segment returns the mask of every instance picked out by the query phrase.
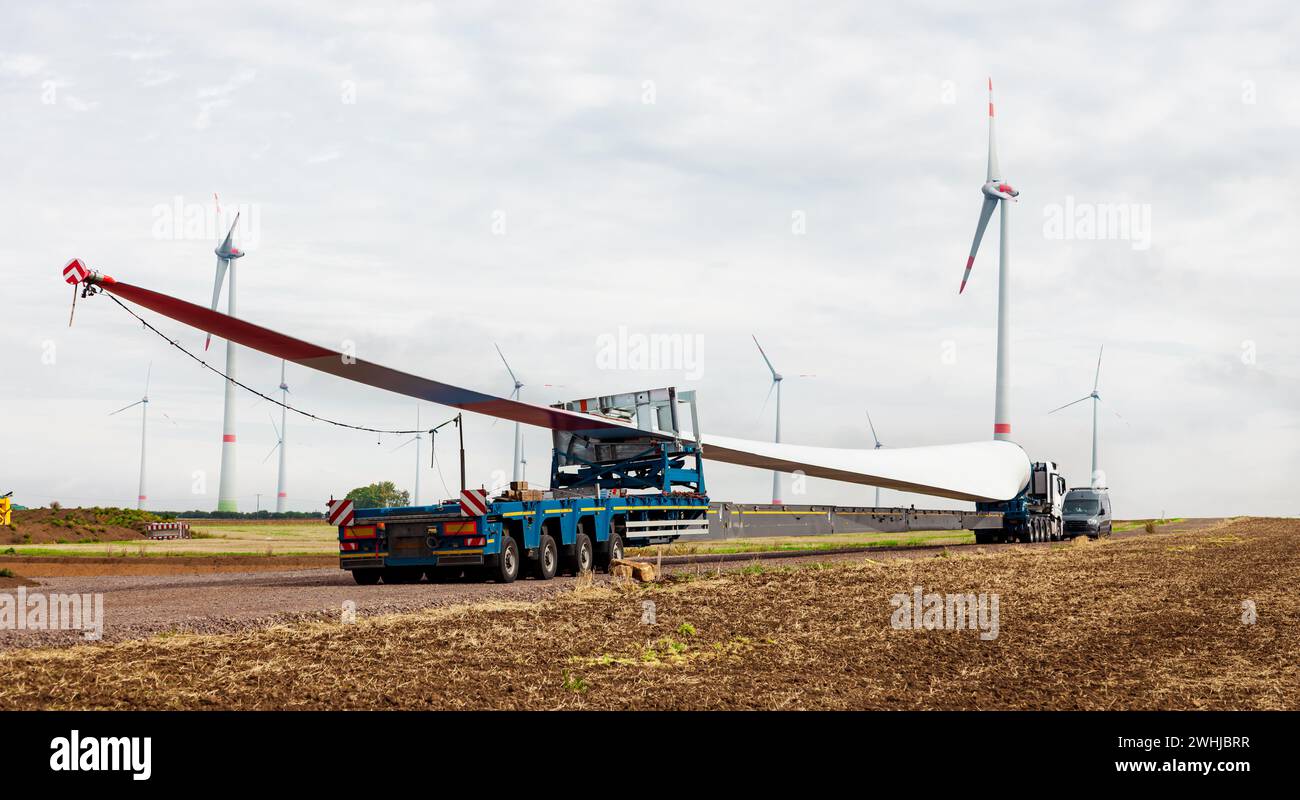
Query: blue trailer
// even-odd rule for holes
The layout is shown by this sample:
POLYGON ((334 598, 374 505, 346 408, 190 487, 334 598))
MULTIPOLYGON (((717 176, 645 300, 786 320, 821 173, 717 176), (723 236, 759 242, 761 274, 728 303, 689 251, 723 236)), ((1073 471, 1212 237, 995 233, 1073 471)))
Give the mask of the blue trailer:
POLYGON ((545 581, 562 572, 576 574, 590 569, 607 570, 611 562, 623 556, 624 547, 668 543, 682 536, 707 534, 709 500, 706 493, 701 450, 693 439, 681 438, 682 412, 689 407, 694 427, 694 394, 669 388, 576 401, 560 405, 636 423, 625 438, 610 442, 607 432, 596 438, 579 431, 554 431, 550 490, 530 493, 512 486, 486 502, 486 513, 472 514, 459 500, 418 507, 358 509, 349 524, 338 526, 340 566, 363 585, 455 580, 470 576, 508 583, 524 575, 545 581), (638 430, 674 433, 673 440, 637 435, 638 430))

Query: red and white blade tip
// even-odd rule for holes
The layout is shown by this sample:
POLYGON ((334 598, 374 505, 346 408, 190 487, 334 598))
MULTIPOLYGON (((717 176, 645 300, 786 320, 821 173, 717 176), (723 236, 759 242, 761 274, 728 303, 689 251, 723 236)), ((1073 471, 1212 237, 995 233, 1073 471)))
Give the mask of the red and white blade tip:
POLYGON ((73 258, 66 264, 62 270, 63 277, 67 283, 74 285, 83 281, 89 274, 89 270, 79 258, 73 258))

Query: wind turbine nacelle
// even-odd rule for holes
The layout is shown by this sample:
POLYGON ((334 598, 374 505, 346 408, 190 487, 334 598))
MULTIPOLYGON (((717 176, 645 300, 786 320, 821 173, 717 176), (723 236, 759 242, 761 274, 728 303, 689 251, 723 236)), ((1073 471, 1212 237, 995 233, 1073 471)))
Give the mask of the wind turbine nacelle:
POLYGON ((220 246, 213 251, 219 257, 225 259, 236 259, 244 256, 245 255, 243 251, 235 247, 225 248, 224 246, 220 246))
POLYGON ((1010 184, 998 181, 988 181, 982 186, 982 191, 985 195, 1001 199, 1016 201, 1020 191, 1014 189, 1010 184))

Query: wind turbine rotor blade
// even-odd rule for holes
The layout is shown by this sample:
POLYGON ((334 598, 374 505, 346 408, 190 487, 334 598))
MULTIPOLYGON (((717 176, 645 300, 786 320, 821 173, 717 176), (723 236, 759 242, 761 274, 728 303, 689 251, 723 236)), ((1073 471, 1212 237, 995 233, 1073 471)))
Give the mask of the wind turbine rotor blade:
POLYGON ((1075 404, 1091 399, 1091 394, 1075 401, 1073 401, 1062 406, 1052 410, 1047 413, 1051 414, 1069 407, 1075 404))
POLYGON ((233 242, 233 236, 239 220, 240 214, 241 213, 237 212, 227 234, 220 245, 220 249, 226 252, 230 252, 234 249, 233 242))
POLYGON ((1096 392, 1099 384, 1099 378, 1102 355, 1104 351, 1104 344, 1099 350, 1099 354, 1094 382, 1094 387, 1093 391, 1096 392))
POLYGON ((264 458, 262 462, 264 464, 276 451, 281 445, 278 441, 273 447, 264 458))
POLYGON ((991 76, 988 80, 989 98, 988 110, 989 122, 988 153, 988 164, 986 180, 991 181, 1002 177, 997 153, 995 127, 995 112, 993 98, 993 90, 991 76))
POLYGON ((751 335, 761 355, 772 374, 774 380, 778 378, 778 374, 765 352, 757 340, 756 335, 751 335))
POLYGON ((145 401, 142 400, 138 400, 113 412, 108 415, 111 416, 134 407, 140 405, 145 401))
POLYGON ((282 442, 283 438, 271 412, 268 409, 268 418, 270 421, 276 434, 277 440, 282 442))
MULTIPOLYGON (((217 309, 225 276, 229 263, 227 259, 218 256, 217 262, 214 286, 210 307, 215 312, 217 309)), ((206 337, 204 347, 205 351, 209 348, 212 336, 210 331, 206 337)))
POLYGON ((963 293, 969 278, 983 236, 998 200, 994 196, 985 195, 976 231, 959 290, 959 294, 963 293))
POLYGON ((518 379, 515 375, 499 346, 494 343, 494 345, 513 382, 516 384, 520 383, 518 379))
POLYGON ((878 447, 880 443, 871 418, 868 410, 866 413, 871 431, 874 441, 878 447))
POLYGON ((390 452, 395 452, 402 449, 413 442, 417 440, 418 437, 412 437, 412 438, 407 440, 407 441, 396 447, 391 449, 390 452))
POLYGON ((152 362, 150 362, 147 370, 145 396, 147 398, 150 386, 151 378, 152 362))

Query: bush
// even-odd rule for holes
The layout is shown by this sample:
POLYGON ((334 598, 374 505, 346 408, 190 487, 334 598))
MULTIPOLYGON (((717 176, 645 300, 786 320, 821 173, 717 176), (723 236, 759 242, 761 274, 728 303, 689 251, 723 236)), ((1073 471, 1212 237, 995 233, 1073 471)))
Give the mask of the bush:
POLYGON ((1146 533, 1155 533, 1156 527, 1154 521, 1149 520, 1144 524, 1144 529, 1146 533))

